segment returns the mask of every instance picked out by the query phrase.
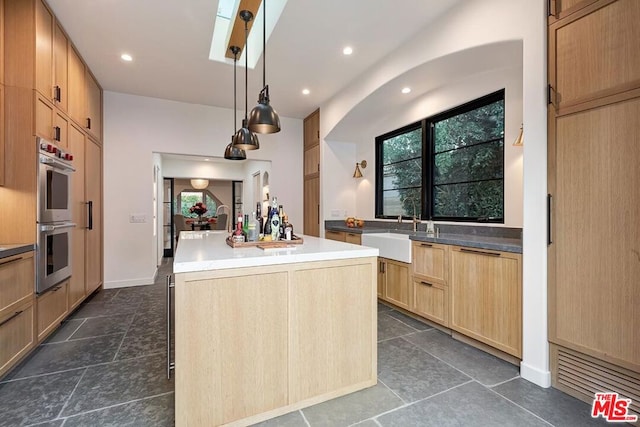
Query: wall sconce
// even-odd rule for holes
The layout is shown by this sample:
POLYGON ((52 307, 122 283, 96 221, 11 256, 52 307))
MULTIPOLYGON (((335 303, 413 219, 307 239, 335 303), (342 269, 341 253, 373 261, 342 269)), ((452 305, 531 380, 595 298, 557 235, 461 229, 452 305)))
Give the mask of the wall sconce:
POLYGON ((521 126, 518 137, 516 139, 513 143, 512 145, 515 146, 523 146, 523 125, 521 125, 521 126))
POLYGON ((360 168, 361 166, 363 170, 364 169, 366 168, 367 164, 366 160, 362 160, 361 162, 357 163, 356 162, 356 167, 353 176, 355 178, 360 178, 363 176, 361 171, 360 168))
POLYGON ((207 188, 209 184, 209 180, 205 179, 191 179, 190 182, 191 186, 195 189, 203 189, 207 188))

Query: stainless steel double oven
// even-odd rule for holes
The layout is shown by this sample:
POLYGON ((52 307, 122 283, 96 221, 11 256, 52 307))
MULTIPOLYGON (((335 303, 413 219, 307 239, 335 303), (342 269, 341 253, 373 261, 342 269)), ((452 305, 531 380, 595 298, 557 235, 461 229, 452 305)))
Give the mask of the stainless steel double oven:
POLYGON ((71 258, 72 250, 71 245, 72 239, 71 232, 76 225, 72 221, 71 193, 72 189, 72 177, 75 170, 72 165, 73 156, 52 143, 41 138, 36 138, 39 150, 38 159, 38 187, 37 252, 36 293, 42 293, 71 276, 72 272, 71 258))

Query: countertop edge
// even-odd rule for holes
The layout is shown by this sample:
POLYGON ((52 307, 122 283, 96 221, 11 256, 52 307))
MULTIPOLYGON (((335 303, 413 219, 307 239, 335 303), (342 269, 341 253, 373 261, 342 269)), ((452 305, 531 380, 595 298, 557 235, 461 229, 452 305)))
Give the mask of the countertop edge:
POLYGON ((18 244, 4 245, 0 244, 0 247, 6 248, 8 249, 0 250, 0 259, 2 259, 21 254, 35 250, 35 244, 18 244))

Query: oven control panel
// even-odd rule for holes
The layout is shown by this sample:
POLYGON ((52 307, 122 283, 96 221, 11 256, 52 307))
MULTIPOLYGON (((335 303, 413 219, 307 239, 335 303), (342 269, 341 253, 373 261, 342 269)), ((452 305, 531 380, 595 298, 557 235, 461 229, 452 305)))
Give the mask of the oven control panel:
POLYGON ((61 160, 69 163, 73 161, 73 155, 70 153, 58 147, 54 144, 41 138, 38 138, 39 149, 41 153, 53 157, 55 157, 61 160))

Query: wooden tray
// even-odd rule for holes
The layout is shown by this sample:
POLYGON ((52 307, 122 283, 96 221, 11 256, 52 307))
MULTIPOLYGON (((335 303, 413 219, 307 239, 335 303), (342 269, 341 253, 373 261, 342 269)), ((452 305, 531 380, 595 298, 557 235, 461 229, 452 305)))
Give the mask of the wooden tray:
POLYGON ((294 234, 292 240, 266 241, 247 242, 237 243, 232 241, 231 236, 226 237, 226 244, 233 248, 258 247, 263 249, 272 248, 284 248, 290 245, 295 244, 303 244, 303 238, 295 235, 294 234))

